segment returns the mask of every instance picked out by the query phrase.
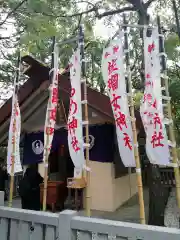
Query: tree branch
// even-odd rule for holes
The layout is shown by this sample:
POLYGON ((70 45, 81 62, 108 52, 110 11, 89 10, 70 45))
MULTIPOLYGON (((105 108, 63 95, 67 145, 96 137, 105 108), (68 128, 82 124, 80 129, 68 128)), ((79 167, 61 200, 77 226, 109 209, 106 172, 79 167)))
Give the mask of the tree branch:
POLYGON ((13 12, 14 13, 28 0, 24 0, 22 1, 18 4, 17 5, 13 10, 8 13, 6 17, 0 24, 1 27, 12 14, 13 16, 13 12))
POLYGON ((75 35, 76 31, 78 30, 81 23, 82 18, 82 14, 81 16, 80 14, 78 24, 76 28, 74 30, 72 35, 75 35))
POLYGON ((94 5, 98 5, 96 4, 98 3, 94 4, 91 2, 84 0, 75 2, 76 4, 79 3, 87 3, 87 4, 92 6, 92 8, 96 6, 94 5))
POLYGON ((8 37, 4 37, 0 36, 0 40, 10 39, 9 35, 8 37))
POLYGON ((107 16, 116 14, 125 12, 130 11, 136 11, 137 9, 133 6, 134 7, 128 6, 130 7, 125 7, 120 9, 108 11, 101 14, 97 14, 97 16, 100 20, 102 17, 106 17, 107 16))
POLYGON ((88 13, 93 12, 97 12, 97 8, 95 5, 94 7, 88 10, 80 12, 81 13, 77 13, 70 15, 56 15, 52 14, 44 13, 34 10, 35 13, 41 14, 45 16, 56 18, 69 18, 74 17, 81 16, 88 13))
POLYGON ((145 8, 147 8, 155 1, 157 0, 150 0, 144 4, 145 6, 145 8))

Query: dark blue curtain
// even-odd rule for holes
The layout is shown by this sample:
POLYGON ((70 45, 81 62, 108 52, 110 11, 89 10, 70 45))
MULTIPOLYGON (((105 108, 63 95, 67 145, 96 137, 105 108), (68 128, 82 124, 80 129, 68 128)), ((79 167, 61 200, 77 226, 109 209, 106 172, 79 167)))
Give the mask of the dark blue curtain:
MULTIPOLYGON (((102 125, 98 125, 90 126, 89 129, 89 135, 93 136, 90 140, 94 140, 94 144, 92 148, 90 150, 90 158, 92 161, 105 162, 113 162, 114 144, 114 126, 110 124, 106 124, 102 125)), ((24 149, 23 164, 30 164, 42 162, 43 154, 42 148, 44 143, 44 132, 38 132, 34 133, 26 134, 24 140, 24 149), (38 149, 34 148, 38 145, 38 149)), ((56 151, 60 145, 64 145, 66 149, 68 149, 67 134, 67 130, 63 129, 60 129, 55 131, 54 137, 52 145, 52 150, 50 151, 56 151)), ((83 134, 85 137, 85 129, 83 129, 84 134, 83 134)))

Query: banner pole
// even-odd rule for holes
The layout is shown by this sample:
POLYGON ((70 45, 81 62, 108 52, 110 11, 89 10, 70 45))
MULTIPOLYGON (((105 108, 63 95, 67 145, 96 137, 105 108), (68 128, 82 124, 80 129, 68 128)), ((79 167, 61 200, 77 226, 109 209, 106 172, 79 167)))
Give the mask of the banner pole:
POLYGON ((132 120, 133 141, 134 143, 134 153, 136 164, 136 173, 137 177, 138 193, 139 198, 140 214, 140 222, 141 224, 145 224, 145 209, 144 205, 143 186, 142 181, 141 166, 140 161, 138 148, 137 133, 135 120, 134 105, 132 88, 131 75, 130 63, 129 58, 129 49, 128 38, 127 27, 125 26, 126 22, 126 18, 124 13, 123 17, 124 23, 124 32, 125 48, 126 54, 125 52, 127 70, 128 78, 128 89, 130 97, 129 96, 130 104, 130 113, 132 120))
POLYGON ((128 167, 129 183, 129 189, 130 199, 132 197, 131 184, 131 173, 132 175, 131 167, 128 167))
POLYGON ((10 177, 10 186, 9 199, 8 206, 11 207, 12 207, 12 203, 14 187, 14 171, 16 151, 16 140, 17 142, 16 135, 16 130, 17 132, 16 123, 16 109, 17 105, 13 106, 14 102, 14 96, 16 99, 16 96, 18 92, 19 77, 20 73, 20 65, 21 59, 20 55, 20 51, 19 49, 17 63, 16 73, 16 77, 14 83, 14 92, 12 98, 12 115, 14 115, 13 128, 13 138, 12 136, 13 146, 11 160, 12 161, 10 177))
POLYGON ((44 164, 44 181, 43 196, 43 211, 46 211, 47 203, 47 191, 48 175, 48 158, 47 147, 49 144, 49 134, 47 134, 47 139, 46 143, 47 143, 45 147, 46 151, 46 154, 44 164))
MULTIPOLYGON (((51 151, 48 148, 50 141, 50 131, 46 132, 46 145, 44 146, 45 150, 44 168, 44 180, 43 197, 43 211, 46 211, 47 205, 47 195, 48 177, 48 163, 49 155, 48 151, 51 151)), ((54 73, 54 60, 55 42, 55 37, 53 37, 52 48, 52 57, 51 70, 49 78, 50 78, 50 84, 52 84, 53 77, 54 73)), ((45 126, 45 130, 43 131, 46 131, 46 127, 49 127, 51 106, 53 104, 48 102, 50 101, 48 99, 47 111, 48 111, 47 115, 48 113, 47 119, 48 117, 47 123, 48 121, 48 126, 45 126)), ((51 98, 52 91, 50 89, 50 94, 49 98, 51 98)))
POLYGON ((85 145, 86 145, 85 149, 86 167, 87 167, 86 174, 86 214, 89 218, 91 215, 91 205, 90 186, 90 173, 89 169, 90 165, 89 154, 89 126, 88 111, 87 92, 87 88, 86 75, 85 71, 86 71, 85 67, 85 63, 84 44, 84 35, 82 25, 80 25, 79 32, 79 42, 81 54, 82 68, 82 80, 84 92, 84 106, 85 114, 84 118, 85 122, 85 132, 86 140, 85 145))
POLYGON ((172 0, 172 3, 175 17, 177 29, 177 32, 179 40, 180 42, 180 25, 179 20, 178 11, 177 7, 176 2, 175 0, 172 0))
MULTIPOLYGON (((13 155, 11 159, 12 163, 11 168, 10 183, 9 201, 8 206, 11 207, 12 207, 13 192, 14 190, 14 170, 15 158, 16 150, 15 146, 16 136, 15 138, 16 134, 15 132, 14 132, 13 136, 13 151, 12 149, 13 155)), ((13 126, 14 131, 15 131, 17 130, 16 129, 16 119, 14 119, 13 126)))
POLYGON ((158 28, 160 36, 159 37, 159 43, 160 53, 162 54, 161 59, 162 60, 161 62, 163 74, 162 78, 164 81, 165 92, 167 99, 167 113, 169 121, 169 129, 168 127, 169 133, 169 137, 172 144, 172 159, 174 171, 175 180, 176 184, 176 194, 178 207, 180 210, 180 175, 179 168, 177 151, 176 146, 176 141, 174 132, 172 116, 171 105, 171 101, 169 93, 169 86, 167 73, 166 68, 165 52, 164 45, 163 36, 161 36, 162 32, 161 31, 160 18, 158 15, 157 20, 158 28))

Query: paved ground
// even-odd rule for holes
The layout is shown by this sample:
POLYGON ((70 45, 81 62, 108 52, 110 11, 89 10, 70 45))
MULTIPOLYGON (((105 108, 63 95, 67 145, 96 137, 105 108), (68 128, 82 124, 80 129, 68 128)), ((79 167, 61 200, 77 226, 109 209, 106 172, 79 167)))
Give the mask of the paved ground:
MULTIPOLYGON (((15 198, 14 200, 13 198, 13 202, 12 207, 15 208, 21 208, 21 200, 19 198, 15 198)), ((6 201, 5 204, 5 206, 8 206, 8 201, 6 201)))
MULTIPOLYGON (((118 209, 114 212, 108 212, 92 211, 92 216, 99 218, 100 217, 106 219, 112 220, 138 223, 140 222, 139 219, 139 210, 138 195, 133 196, 131 199, 118 209)), ((148 205, 149 201, 148 190, 144 190, 144 198, 145 206, 146 222, 148 218, 148 205)), ((84 213, 83 214, 84 216, 84 213)))
MULTIPOLYGON (((92 211, 92 216, 99 218, 102 218, 112 220, 117 220, 121 221, 130 222, 139 223, 139 212, 138 195, 136 195, 131 198, 131 199, 118 209, 114 212, 106 212, 96 211, 92 211)), ((148 202, 149 200, 148 191, 146 188, 144 191, 145 213, 146 211, 146 221, 148 218, 148 202)), ((20 199, 14 199, 13 202, 13 207, 17 208, 21 208, 21 203, 20 199)), ((85 215, 85 212, 81 210, 80 215, 85 215)), ((8 203, 6 201, 5 203, 6 207, 8 203)))

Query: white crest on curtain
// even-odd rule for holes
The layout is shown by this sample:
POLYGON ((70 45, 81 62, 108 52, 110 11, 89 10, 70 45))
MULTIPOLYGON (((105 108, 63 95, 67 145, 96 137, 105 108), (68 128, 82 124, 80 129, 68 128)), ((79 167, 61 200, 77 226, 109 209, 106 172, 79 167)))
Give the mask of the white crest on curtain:
POLYGON ((52 82, 50 86, 49 91, 50 92, 47 107, 46 116, 44 130, 44 146, 43 161, 45 161, 46 156, 49 156, 51 148, 52 142, 54 135, 54 130, 56 122, 56 118, 58 99, 58 72, 59 74, 58 67, 58 48, 57 44, 55 44, 54 51, 54 69, 51 69, 53 72, 52 82), (48 142, 48 146, 47 144, 48 142))
POLYGON ((70 155, 75 167, 74 176, 74 177, 79 178, 82 176, 82 170, 84 166, 85 160, 84 162, 83 141, 82 119, 82 115, 81 94, 81 70, 80 53, 80 49, 78 48, 73 55, 70 60, 70 71, 71 89, 70 104, 69 108, 68 125, 68 143, 70 155))
POLYGON ((103 79, 107 87, 110 100, 116 124, 116 128, 117 140, 120 154, 122 161, 126 167, 135 167, 134 148, 133 139, 133 135, 130 116, 129 111, 127 94, 126 87, 125 77, 124 60, 124 53, 123 49, 122 36, 120 39, 111 41, 108 47, 104 49, 102 57, 102 71, 103 79))
POLYGON ((33 141, 32 145, 32 149, 33 151, 36 155, 40 155, 43 151, 44 149, 44 145, 42 141, 40 140, 37 140, 33 141))
POLYGON ((146 149, 147 155, 151 163, 155 164, 164 165, 169 164, 170 160, 170 156, 166 131, 165 126, 163 122, 163 114, 162 99, 161 86, 160 69, 159 46, 159 38, 158 29, 156 28, 152 31, 152 35, 149 37, 146 36, 146 28, 144 31, 144 48, 145 70, 145 89, 143 98, 141 102, 140 112, 146 134, 146 149))
MULTIPOLYGON (((20 146, 19 148, 20 143, 21 125, 21 118, 19 105, 18 101, 18 97, 14 89, 13 95, 12 98, 12 110, 10 123, 9 132, 8 144, 7 155, 7 170, 9 174, 11 174, 12 164, 13 156, 14 158, 14 173, 17 173, 22 171, 22 168, 20 158, 20 146), (14 152, 12 151, 15 150, 14 152), (14 144, 14 148, 13 146, 14 144)), ((16 82, 15 80, 14 87, 15 89, 16 83, 16 82)))

